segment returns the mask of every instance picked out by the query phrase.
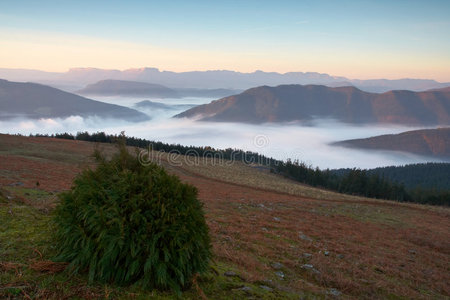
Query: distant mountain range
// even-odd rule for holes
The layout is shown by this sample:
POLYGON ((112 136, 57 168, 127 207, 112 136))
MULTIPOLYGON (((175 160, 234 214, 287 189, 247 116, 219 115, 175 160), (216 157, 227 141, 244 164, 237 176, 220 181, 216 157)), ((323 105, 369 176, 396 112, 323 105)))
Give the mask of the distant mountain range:
POLYGON ((148 116, 135 110, 117 105, 109 104, 89 99, 40 84, 30 83, 11 82, 6 80, 0 80, 0 119, 8 119, 22 117, 37 119, 40 118, 50 118, 67 117, 76 115, 84 117, 96 116, 106 118, 120 119, 134 122, 149 120, 148 116))
POLYGON ((433 157, 444 158, 450 162, 450 128, 439 128, 437 129, 429 129, 409 131, 398 134, 393 134, 377 136, 363 139, 355 139, 334 143, 333 145, 370 150, 380 150, 399 151, 433 157))
POLYGON ((348 123, 386 123, 416 125, 450 125, 450 91, 442 90, 421 92, 401 91, 392 91, 380 94, 364 92, 354 87, 341 87, 333 88, 317 85, 283 85, 275 87, 263 86, 247 90, 240 94, 228 97, 195 107, 180 114, 175 117, 198 117, 202 120, 213 121, 254 123, 276 122, 307 121, 317 118, 329 118, 348 123))
POLYGON ((390 80, 384 79, 364 80, 354 79, 313 72, 296 72, 282 73, 257 71, 250 73, 245 73, 223 70, 181 72, 161 71, 155 68, 146 68, 130 69, 122 71, 118 70, 109 70, 90 68, 75 68, 63 73, 36 71, 38 70, 0 69, 0 78, 17 81, 31 81, 50 85, 70 91, 75 91, 89 84, 104 80, 119 80, 143 82, 162 85, 172 88, 217 89, 236 89, 241 90, 264 85, 274 86, 286 84, 311 84, 326 85, 331 87, 346 86, 351 85, 368 92, 385 92, 391 90, 404 90, 421 91, 450 86, 450 83, 441 83, 433 80, 423 79, 406 79, 390 80))
POLYGON ((236 90, 226 89, 207 89, 185 88, 171 88, 158 84, 142 82, 119 80, 103 80, 96 83, 87 85, 86 87, 80 90, 76 91, 76 94, 98 96, 117 96, 136 97, 159 98, 171 98, 192 97, 196 97, 219 98, 235 94, 241 91, 236 90))

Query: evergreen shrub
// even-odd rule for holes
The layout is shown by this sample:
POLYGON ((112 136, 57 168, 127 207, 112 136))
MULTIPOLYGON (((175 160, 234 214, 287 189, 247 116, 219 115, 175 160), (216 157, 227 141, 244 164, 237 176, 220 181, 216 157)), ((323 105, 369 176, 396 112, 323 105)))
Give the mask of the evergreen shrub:
POLYGON ((97 169, 87 169, 77 176, 72 189, 59 195, 60 202, 55 211, 55 235, 58 252, 57 260, 69 262, 74 272, 87 272, 90 282, 96 280, 122 285, 137 284, 147 288, 170 289, 179 292, 190 285, 192 277, 197 273, 202 273, 207 269, 211 255, 210 239, 202 205, 197 198, 197 191, 195 187, 181 182, 177 176, 167 174, 163 168, 153 163, 144 165, 140 163, 137 157, 129 153, 124 144, 119 146, 119 152, 108 160, 96 150, 97 169))

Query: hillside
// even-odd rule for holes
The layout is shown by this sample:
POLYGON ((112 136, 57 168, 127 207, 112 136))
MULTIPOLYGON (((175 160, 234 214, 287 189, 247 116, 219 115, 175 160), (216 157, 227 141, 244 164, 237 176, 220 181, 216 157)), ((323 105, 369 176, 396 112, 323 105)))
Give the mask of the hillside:
POLYGON ((149 120, 148 116, 135 110, 117 105, 109 104, 89 99, 73 94, 62 91, 48 86, 32 83, 23 83, 0 80, 0 119, 6 119, 22 117, 37 119, 40 118, 60 118, 78 115, 84 117, 96 116, 104 118, 109 118, 120 119, 130 121, 140 121, 149 120))
POLYGON ((84 89, 78 90, 76 93, 84 95, 117 96, 139 96, 157 98, 175 98, 179 97, 178 93, 174 90, 169 88, 162 85, 142 82, 129 81, 117 80, 103 80, 96 83, 87 85, 84 89))
MULTIPOLYGON (((213 244, 214 260, 209 273, 200 276, 191 289, 183 292, 183 299, 200 299, 200 289, 210 299, 238 299, 245 298, 268 299, 308 299, 341 297, 348 299, 375 298, 445 298, 450 296, 448 266, 450 262, 450 232, 450 212, 448 208, 390 202, 338 194, 302 185, 242 163, 227 164, 209 159, 192 164, 189 158, 178 155, 169 158, 169 153, 153 153, 153 157, 171 173, 196 186, 204 206, 213 244)), ((121 287, 100 283, 88 284, 86 275, 70 276, 64 265, 50 262, 54 251, 51 245, 52 229, 50 225, 51 213, 57 201, 56 193, 68 189, 74 177, 87 165, 95 166, 90 156, 96 144, 88 142, 0 135, 0 218, 0 299, 25 294, 32 298, 159 298, 176 298, 168 292, 147 291, 134 287, 121 287)), ((108 153, 114 152, 114 146, 102 143, 99 148, 108 153)))
POLYGON ((325 86, 311 85, 283 85, 275 87, 263 86, 247 90, 240 94, 228 97, 190 109, 175 117, 191 117, 200 116, 201 120, 208 121, 239 122, 251 123, 307 121, 317 118, 332 118, 342 122, 359 124, 368 123, 383 123, 417 125, 427 125, 434 124, 445 125, 450 124, 450 92, 434 91, 421 92, 401 91, 392 91, 381 94, 367 93, 353 87, 346 87, 330 88, 325 86))
POLYGON ((82 95, 113 96, 138 97, 157 98, 169 98, 192 97, 205 97, 209 98, 230 96, 240 91, 236 90, 230 89, 209 89, 187 88, 169 88, 162 85, 143 82, 116 80, 103 80, 96 83, 87 85, 86 87, 75 92, 82 95))
POLYGON ((398 151, 417 154, 437 158, 444 159, 450 161, 450 128, 439 128, 437 129, 429 129, 409 131, 398 134, 394 134, 384 135, 361 139, 348 140, 335 143, 333 145, 355 148, 374 150, 379 150, 398 151))

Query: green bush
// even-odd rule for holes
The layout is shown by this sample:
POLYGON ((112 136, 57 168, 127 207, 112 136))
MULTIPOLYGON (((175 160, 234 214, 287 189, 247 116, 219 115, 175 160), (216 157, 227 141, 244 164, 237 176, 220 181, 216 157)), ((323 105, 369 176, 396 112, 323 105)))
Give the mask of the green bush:
POLYGON ((60 202, 55 212, 56 244, 59 252, 57 260, 70 262, 74 272, 88 272, 90 281, 97 280, 124 285, 136 283, 146 288, 171 289, 177 292, 190 285, 192 277, 197 272, 201 273, 207 269, 211 255, 210 240, 202 206, 197 197, 197 191, 195 187, 181 182, 176 176, 167 174, 163 168, 155 164, 143 166, 136 157, 127 152, 125 145, 120 145, 119 152, 108 161, 97 151, 96 156, 99 165, 95 170, 87 169, 76 178, 70 191, 60 194, 60 202))

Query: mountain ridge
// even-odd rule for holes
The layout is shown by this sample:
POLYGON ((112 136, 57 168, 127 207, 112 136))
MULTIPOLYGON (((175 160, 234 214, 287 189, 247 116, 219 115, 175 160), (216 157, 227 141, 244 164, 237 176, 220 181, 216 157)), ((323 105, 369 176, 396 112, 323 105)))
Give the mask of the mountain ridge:
POLYGON ((354 87, 342 87, 332 88, 321 85, 282 85, 275 87, 263 86, 246 90, 240 94, 213 101, 211 103, 197 106, 174 117, 186 117, 190 118, 200 116, 200 120, 213 121, 253 123, 307 121, 319 118, 331 118, 342 122, 359 124, 370 123, 384 123, 414 125, 441 125, 450 124, 450 93, 439 91, 420 92, 402 91, 392 91, 380 94, 366 92, 354 87))
POLYGON ((395 89, 404 89, 418 91, 441 88, 450 86, 450 82, 444 83, 429 79, 412 79, 408 78, 398 79, 370 79, 366 80, 356 79, 351 79, 341 76, 333 76, 325 73, 311 72, 289 72, 283 73, 256 71, 248 73, 225 70, 191 71, 184 72, 162 71, 156 68, 147 68, 149 67, 122 70, 108 70, 96 68, 73 68, 66 72, 49 72, 34 70, 0 68, 0 78, 16 81, 31 81, 58 86, 78 86, 78 88, 72 88, 71 92, 88 84, 109 79, 145 82, 164 85, 170 88, 211 88, 246 89, 257 86, 267 85, 274 86, 284 84, 317 84, 334 86, 351 84, 367 92, 383 92, 395 89))
POLYGON ((172 98, 195 97, 204 97, 213 98, 229 96, 241 91, 240 90, 222 89, 208 89, 186 88, 170 88, 164 85, 145 82, 122 80, 109 79, 105 80, 102 80, 93 84, 90 84, 79 90, 74 92, 81 95, 110 96, 141 97, 154 98, 172 98))
POLYGON ((67 117, 77 115, 85 117, 97 116, 107 118, 121 119, 136 122, 151 119, 146 115, 133 109, 117 105, 105 103, 86 98, 73 94, 45 85, 34 83, 11 82, 6 80, 0 79, 0 115, 0 119, 11 119, 21 117, 25 117, 34 119, 45 118, 67 117))
POLYGON ((438 158, 443 158, 450 162, 450 127, 445 128, 427 129, 408 131, 397 134, 389 134, 360 139, 347 140, 334 143, 332 145, 369 150, 377 150, 398 151, 438 158))

